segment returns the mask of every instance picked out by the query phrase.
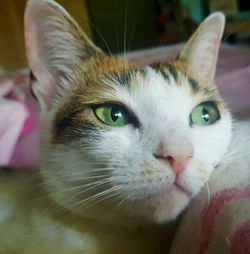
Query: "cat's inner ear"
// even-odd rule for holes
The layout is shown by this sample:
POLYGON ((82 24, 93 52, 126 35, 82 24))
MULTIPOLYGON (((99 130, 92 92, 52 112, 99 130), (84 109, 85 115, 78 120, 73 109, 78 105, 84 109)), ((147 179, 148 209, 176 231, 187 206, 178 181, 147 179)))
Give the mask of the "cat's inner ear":
POLYGON ((53 105, 55 98, 62 96, 66 90, 73 71, 80 65, 84 65, 88 59, 99 54, 103 54, 101 50, 94 45, 87 37, 76 23, 66 11, 58 4, 52 0, 29 0, 27 4, 25 15, 25 30, 26 52, 29 64, 36 80, 33 86, 33 90, 40 103, 48 109, 50 109, 53 105))
POLYGON ((216 12, 207 17, 198 28, 189 40, 184 48, 181 52, 178 59, 187 63, 188 67, 200 76, 208 81, 212 81, 214 79, 217 61, 220 44, 224 29, 225 23, 225 17, 221 12, 216 12))

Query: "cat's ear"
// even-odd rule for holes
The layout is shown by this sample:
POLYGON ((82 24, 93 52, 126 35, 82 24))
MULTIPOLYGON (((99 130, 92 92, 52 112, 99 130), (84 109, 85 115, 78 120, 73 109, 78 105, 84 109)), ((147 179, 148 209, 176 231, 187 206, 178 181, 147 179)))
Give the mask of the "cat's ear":
POLYGON ((49 110, 54 105, 55 98, 63 95, 69 85, 69 80, 74 69, 83 64, 91 57, 99 54, 103 54, 101 50, 94 45, 87 37, 76 23, 66 11, 58 4, 52 0, 29 0, 25 12, 25 32, 26 52, 29 64, 35 78, 33 86, 33 90, 41 105, 49 110))
POLYGON ((221 12, 216 12, 207 17, 198 28, 189 40, 179 56, 179 59, 186 62, 189 67, 199 75, 209 81, 211 81, 214 79, 219 49, 224 29, 225 23, 225 17, 221 12))

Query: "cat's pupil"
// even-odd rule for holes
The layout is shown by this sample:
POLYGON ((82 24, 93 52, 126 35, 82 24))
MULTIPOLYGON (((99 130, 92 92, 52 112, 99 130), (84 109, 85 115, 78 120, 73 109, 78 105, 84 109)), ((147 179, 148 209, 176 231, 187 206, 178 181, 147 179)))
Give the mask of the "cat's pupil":
POLYGON ((111 117, 113 121, 114 122, 116 122, 121 116, 122 118, 122 114, 120 110, 121 109, 115 108, 113 108, 111 111, 111 117))
POLYGON ((207 109, 205 108, 203 108, 202 111, 202 117, 207 123, 209 120, 209 113, 207 109))

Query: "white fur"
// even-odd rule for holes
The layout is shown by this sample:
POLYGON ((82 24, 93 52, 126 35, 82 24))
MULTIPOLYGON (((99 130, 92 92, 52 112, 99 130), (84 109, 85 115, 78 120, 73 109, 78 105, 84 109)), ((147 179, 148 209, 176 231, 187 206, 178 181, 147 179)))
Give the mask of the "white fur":
MULTIPOLYGON (((33 88, 42 107, 41 120, 41 169, 43 189, 34 182, 27 179, 20 181, 17 176, 10 185, 4 176, 0 184, 1 188, 0 199, 0 253, 23 253, 27 254, 62 253, 112 254, 121 253, 166 253, 172 236, 151 222, 162 223, 176 218, 205 184, 214 168, 223 159, 231 139, 231 118, 228 112, 221 113, 221 119, 211 126, 190 126, 189 122, 190 112, 200 103, 209 99, 203 94, 192 94, 187 77, 178 72, 178 85, 173 76, 168 80, 148 66, 143 72, 134 72, 131 82, 132 89, 119 83, 113 76, 102 81, 109 85, 116 91, 115 99, 129 107, 141 122, 139 128, 131 125, 113 128, 95 128, 85 133, 80 124, 75 128, 85 136, 74 140, 63 141, 59 144, 51 141, 54 131, 53 124, 57 111, 70 100, 73 75, 76 68, 82 64, 85 71, 88 67, 84 60, 102 53, 86 37, 67 13, 52 0, 29 0, 25 15, 27 57, 36 79, 33 88), (194 154, 179 178, 180 188, 174 185, 175 175, 166 161, 157 159, 154 155, 160 143, 164 141, 167 145, 170 140, 182 145, 182 138, 188 141, 194 149, 194 154), (48 192, 43 198, 44 191, 48 192), (52 208, 59 209, 58 213, 52 208)), ((216 30, 216 20, 224 21, 220 15, 209 17, 193 42, 189 42, 182 55, 184 60, 197 59, 198 63, 206 61, 210 81, 213 76, 221 33, 223 29, 223 22, 219 22, 216 30), (206 33, 210 34, 216 35, 217 43, 213 43, 214 36, 207 36, 207 44, 200 40, 206 33), (206 48, 208 44, 212 55, 214 57, 206 59, 207 53, 201 54, 206 48), (198 44, 202 44, 198 51, 192 51, 198 44)), ((40 174, 37 181, 40 183, 40 174)))
MULTIPOLYGON (((53 196, 62 205, 76 210, 82 214, 89 216, 98 217, 113 214, 114 205, 117 210, 118 221, 120 211, 123 217, 128 210, 132 217, 135 216, 144 217, 152 221, 161 222, 175 218, 187 205, 192 197, 195 196, 208 179, 210 174, 226 152, 231 138, 231 118, 229 113, 223 113, 220 120, 211 126, 189 126, 189 116, 194 107, 207 99, 202 94, 193 95, 188 81, 184 76, 179 78, 182 84, 175 84, 173 77, 169 82, 153 69, 147 66, 145 76, 139 73, 135 74, 130 82, 136 87, 131 93, 126 86, 112 85, 117 88, 117 99, 130 107, 139 119, 142 126, 138 129, 130 125, 122 127, 108 129, 99 133, 101 138, 97 140, 91 137, 92 132, 90 132, 90 139, 87 149, 76 145, 70 147, 66 145, 59 146, 55 149, 48 147, 43 151, 46 155, 42 171, 54 192, 53 196), (161 141, 170 139, 175 135, 187 138, 194 146, 194 155, 180 178, 181 185, 187 192, 182 191, 172 184, 176 177, 167 163, 157 160, 154 156, 157 147, 161 141), (86 205, 74 197, 80 189, 76 189, 60 192, 69 184, 82 178, 82 199, 87 199, 86 205), (96 180, 105 182, 108 177, 109 181, 99 189, 92 188, 90 192, 83 190, 96 180), (106 166, 98 173, 102 176, 94 178, 93 173, 97 168, 96 162, 103 162, 106 166), (106 195, 97 196, 102 190, 106 195), (114 191, 107 191, 108 188, 115 188, 114 191), (81 202, 80 211, 77 206, 81 202), (90 196, 94 197, 92 202, 90 196)), ((105 80, 111 87, 114 80, 105 80)), ((51 130, 47 126, 45 134, 46 137, 51 130)))
MULTIPOLYGON (((78 65, 83 66, 82 70, 86 71, 88 67, 87 60, 92 57, 102 54, 88 39, 62 7, 51 0, 29 0, 25 16, 26 34, 26 44, 28 60, 36 78, 34 89, 43 108, 42 127, 42 146, 41 171, 48 188, 48 192, 59 204, 85 216, 105 220, 112 217, 112 221, 124 222, 132 218, 160 222, 176 218, 206 182, 215 165, 219 163, 229 144, 231 136, 231 118, 228 112, 222 113, 221 119, 211 126, 189 126, 189 119, 191 111, 200 103, 211 99, 199 93, 193 96, 187 77, 178 72, 178 85, 170 74, 169 81, 165 80, 162 75, 149 67, 145 68, 144 73, 139 72, 134 73, 131 81, 132 89, 120 84, 113 76, 102 81, 113 88, 116 92, 115 98, 117 102, 122 102, 130 108, 141 122, 139 128, 129 125, 122 127, 101 129, 97 127, 85 134, 85 139, 76 140, 72 143, 66 142, 59 145, 51 144, 52 123, 58 108, 70 99, 70 89, 76 85, 73 81, 78 65), (170 139, 181 147, 183 137, 192 147, 195 153, 178 179, 182 189, 174 185, 175 176, 166 161, 157 159, 154 155, 162 141, 167 145, 170 139), (59 94, 60 100, 55 103, 59 94)), ((224 15, 216 13, 208 17, 189 41, 180 55, 180 61, 185 63, 200 77, 204 77, 204 83, 213 79, 217 59, 217 55, 224 25, 224 15)), ((81 132, 81 125, 76 129, 81 132)), ((81 73, 84 82, 85 74, 81 73)))

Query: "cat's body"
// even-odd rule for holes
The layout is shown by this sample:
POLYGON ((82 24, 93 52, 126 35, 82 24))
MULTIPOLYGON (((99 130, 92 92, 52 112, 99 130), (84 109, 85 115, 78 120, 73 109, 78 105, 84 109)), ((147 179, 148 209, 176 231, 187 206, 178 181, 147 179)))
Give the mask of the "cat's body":
POLYGON ((39 172, 1 175, 0 192, 0 210, 3 220, 0 212, 0 253, 34 253, 101 254, 166 253, 172 237, 172 230, 166 222, 176 219, 205 184, 215 167, 221 163, 230 143, 232 134, 231 115, 213 82, 219 46, 224 26, 224 16, 219 13, 209 16, 189 41, 176 62, 139 68, 128 63, 125 59, 107 56, 88 39, 64 9, 51 0, 29 0, 26 12, 26 45, 27 55, 33 75, 31 81, 34 92, 41 106, 41 163, 39 172))
POLYGON ((130 226, 122 225, 118 226, 92 219, 87 219, 64 210, 51 200, 43 189, 43 183, 38 172, 1 172, 0 179, 0 250, 0 254, 15 254, 19 253, 26 254, 52 254, 56 253, 69 254, 125 254, 129 253, 133 254, 142 253, 166 253, 171 243, 173 229, 170 223, 166 232, 166 227, 147 224, 130 226))

